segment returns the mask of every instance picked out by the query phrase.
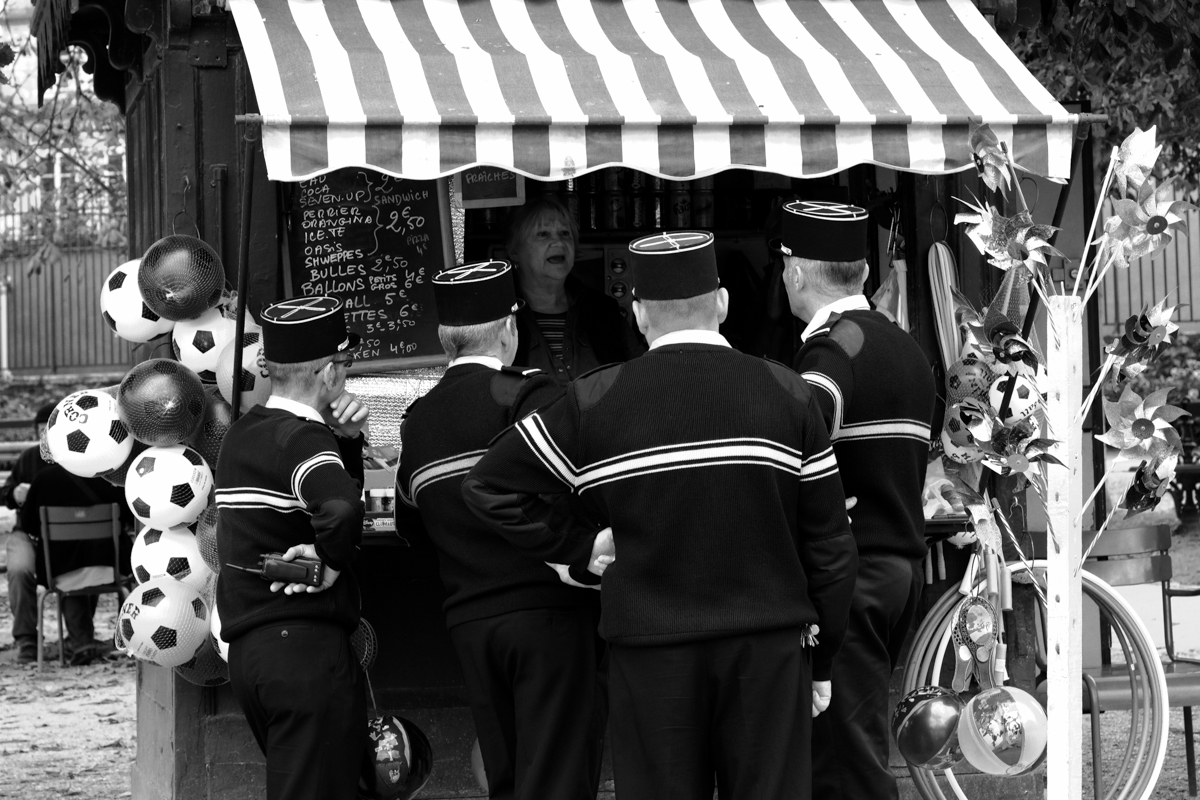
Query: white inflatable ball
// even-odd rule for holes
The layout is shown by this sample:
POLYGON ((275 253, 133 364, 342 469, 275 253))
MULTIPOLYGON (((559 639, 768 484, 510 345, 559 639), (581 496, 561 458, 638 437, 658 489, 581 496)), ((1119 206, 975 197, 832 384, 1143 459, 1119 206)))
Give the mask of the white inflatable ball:
POLYGON ((229 643, 225 642, 221 637, 221 623, 217 605, 215 602, 210 605, 210 618, 211 634, 213 641, 218 653, 223 660, 227 662, 229 657, 229 643))
POLYGON ((210 309, 194 320, 181 320, 175 323, 172 333, 172 346, 176 359, 195 372, 204 383, 216 383, 216 369, 222 350, 235 337, 235 320, 227 319, 223 314, 220 306, 210 309))
POLYGON ((205 645, 209 634, 208 608, 196 589, 167 576, 152 579, 135 587, 122 605, 117 622, 120 636, 130 654, 140 659, 166 667, 176 667, 191 660, 200 646, 205 645))
POLYGON ((127 474, 125 488, 126 500, 135 516, 149 527, 163 529, 194 523, 208 504, 213 485, 212 472, 201 456, 193 449, 183 444, 163 447, 150 447, 134 460, 127 474))
POLYGON ((196 535, 187 526, 177 526, 169 529, 145 528, 139 533, 132 547, 131 562, 134 575, 140 584, 156 577, 169 576, 194 588, 204 596, 208 593, 215 576, 202 557, 196 535))
POLYGON ((1006 426, 1030 416, 1041 406, 1042 398, 1035 384, 1025 375, 1003 375, 993 382, 989 391, 989 403, 994 411, 999 415, 1004 395, 1010 382, 1015 381, 1008 408, 1001 420, 1002 424, 1006 426))
POLYGON ((945 456, 952 461, 963 464, 970 463, 982 460, 984 454, 982 449, 975 444, 963 445, 957 444, 951 437, 949 430, 944 428, 941 434, 941 442, 945 456))
MULTIPOLYGON (((265 403, 271 392, 270 379, 263 354, 261 329, 246 329, 242 339, 242 361, 240 375, 241 395, 239 412, 244 413, 258 404, 265 403)), ((222 397, 229 403, 233 404, 233 362, 237 344, 231 341, 223 350, 218 362, 217 373, 217 384, 222 397)))
POLYGON ((109 274, 102 287, 100 301, 100 306, 105 323, 122 338, 130 342, 143 343, 171 331, 175 323, 157 314, 145 302, 138 285, 139 258, 120 265, 109 274))
POLYGON ((120 418, 118 404, 109 394, 99 390, 84 390, 72 394, 60 401, 49 417, 46 429, 46 442, 53 460, 75 475, 89 477, 120 467, 133 449, 133 438, 120 418))

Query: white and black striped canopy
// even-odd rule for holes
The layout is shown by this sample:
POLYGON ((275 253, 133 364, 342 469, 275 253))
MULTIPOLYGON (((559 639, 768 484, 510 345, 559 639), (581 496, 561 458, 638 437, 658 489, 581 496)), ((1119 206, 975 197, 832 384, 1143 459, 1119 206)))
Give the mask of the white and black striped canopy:
POLYGON ((269 177, 291 182, 344 166, 366 166, 404 178, 429 179, 479 164, 503 167, 535 178, 562 179, 614 164, 661 176, 685 179, 738 167, 813 178, 867 162, 919 173, 953 172, 973 166, 968 141, 969 120, 987 122, 1011 147, 1019 164, 1044 175, 1068 177, 1073 119, 1019 62, 969 0, 229 0, 249 64, 262 117, 269 177))

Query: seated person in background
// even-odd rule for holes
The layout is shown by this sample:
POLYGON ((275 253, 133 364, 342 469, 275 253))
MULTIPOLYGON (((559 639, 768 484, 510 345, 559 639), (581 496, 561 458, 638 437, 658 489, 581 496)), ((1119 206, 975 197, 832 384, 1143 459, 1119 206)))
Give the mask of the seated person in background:
MULTIPOLYGON (((17 527, 7 541, 9 596, 14 618, 13 634, 18 650, 17 663, 28 663, 36 660, 37 584, 48 585, 40 536, 40 510, 42 506, 86 506, 116 502, 120 505, 125 529, 132 530, 133 517, 125 502, 123 490, 100 478, 80 478, 58 465, 45 463, 35 445, 22 454, 5 490, 5 504, 18 509, 17 527)), ((68 638, 62 645, 73 664, 82 664, 112 649, 111 643, 95 641, 93 620, 99 596, 64 597, 62 611, 68 638)), ((111 544, 107 541, 61 543, 55 543, 52 558, 57 576, 89 567, 112 567, 111 544)), ((129 574, 129 557, 132 541, 129 537, 121 537, 121 574, 129 574)), ((108 573, 89 579, 85 571, 72 586, 109 582, 108 573)), ((40 436, 54 404, 40 408, 37 417, 40 436)))
POLYGON ((527 305, 517 313, 519 339, 513 363, 543 370, 561 386, 590 370, 609 363, 624 362, 646 351, 645 345, 622 314, 619 305, 609 297, 586 287, 571 275, 578 243, 578 229, 564 205, 554 195, 541 195, 515 210, 510 218, 505 246, 510 261, 516 269, 517 292, 527 305))

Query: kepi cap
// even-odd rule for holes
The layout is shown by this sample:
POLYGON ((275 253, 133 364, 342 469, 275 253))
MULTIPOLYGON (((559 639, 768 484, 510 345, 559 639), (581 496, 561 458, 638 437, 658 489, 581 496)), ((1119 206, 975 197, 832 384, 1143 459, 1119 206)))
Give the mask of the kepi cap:
POLYGON ((356 348, 361 340, 359 334, 347 331, 341 300, 333 296, 318 295, 292 298, 269 305, 263 309, 261 316, 263 335, 263 352, 266 360, 281 364, 313 361, 356 348))
POLYGON ((695 297, 718 289, 719 281, 713 235, 705 231, 668 231, 636 239, 630 244, 633 290, 636 298, 648 300, 668 300, 695 297))
POLYGON ((781 236, 770 243, 771 248, 785 255, 820 261, 841 262, 853 262, 866 257, 869 213, 861 207, 844 203, 825 201, 800 200, 790 202, 783 207, 781 236))
POLYGON ((520 310, 525 304, 516 295, 511 264, 500 259, 451 267, 436 274, 432 280, 439 324, 457 326, 481 324, 501 319, 520 310))

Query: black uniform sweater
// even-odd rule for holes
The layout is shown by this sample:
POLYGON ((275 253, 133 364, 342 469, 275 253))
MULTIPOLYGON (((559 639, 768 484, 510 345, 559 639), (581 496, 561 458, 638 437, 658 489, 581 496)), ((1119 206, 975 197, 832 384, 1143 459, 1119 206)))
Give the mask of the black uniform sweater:
POLYGON ((319 557, 327 566, 342 571, 334 583, 323 592, 290 594, 269 591, 270 582, 236 569, 223 569, 216 588, 223 640, 230 642, 253 629, 282 620, 309 619, 331 622, 353 632, 359 622, 359 592, 350 568, 361 539, 364 508, 361 498, 363 437, 352 440, 337 437, 326 425, 297 416, 289 411, 259 405, 237 420, 228 432, 216 469, 216 501, 219 512, 217 538, 220 563, 255 568, 262 553, 285 551, 295 544, 314 544, 319 557))
POLYGON ((714 344, 665 345, 625 364, 601 368, 569 384, 565 397, 524 419, 498 439, 465 480, 463 494, 475 510, 513 543, 542 560, 570 563, 589 556, 595 530, 558 517, 543 495, 574 494, 592 517, 612 526, 617 558, 603 576, 601 634, 620 646, 673 644, 820 623, 819 645, 814 655, 814 678, 826 679, 844 631, 857 565, 835 458, 809 386, 788 368, 714 344))
POLYGON ((854 310, 834 315, 803 344, 796 358, 796 369, 815 388, 839 464, 845 496, 858 498, 850 513, 855 539, 861 552, 886 552, 916 558, 926 554, 922 495, 936 391, 928 360, 914 339, 878 311, 854 310))
POLYGON ((495 370, 486 365, 469 363, 451 367, 431 391, 409 407, 402 428, 402 450, 397 475, 397 497, 406 505, 418 509, 428 535, 438 551, 439 570, 447 595, 444 606, 448 626, 522 609, 597 605, 599 593, 565 585, 552 567, 512 546, 470 511, 462 498, 461 481, 498 434, 531 411, 559 397, 563 391, 548 375, 533 370, 527 375, 516 369, 495 370))

